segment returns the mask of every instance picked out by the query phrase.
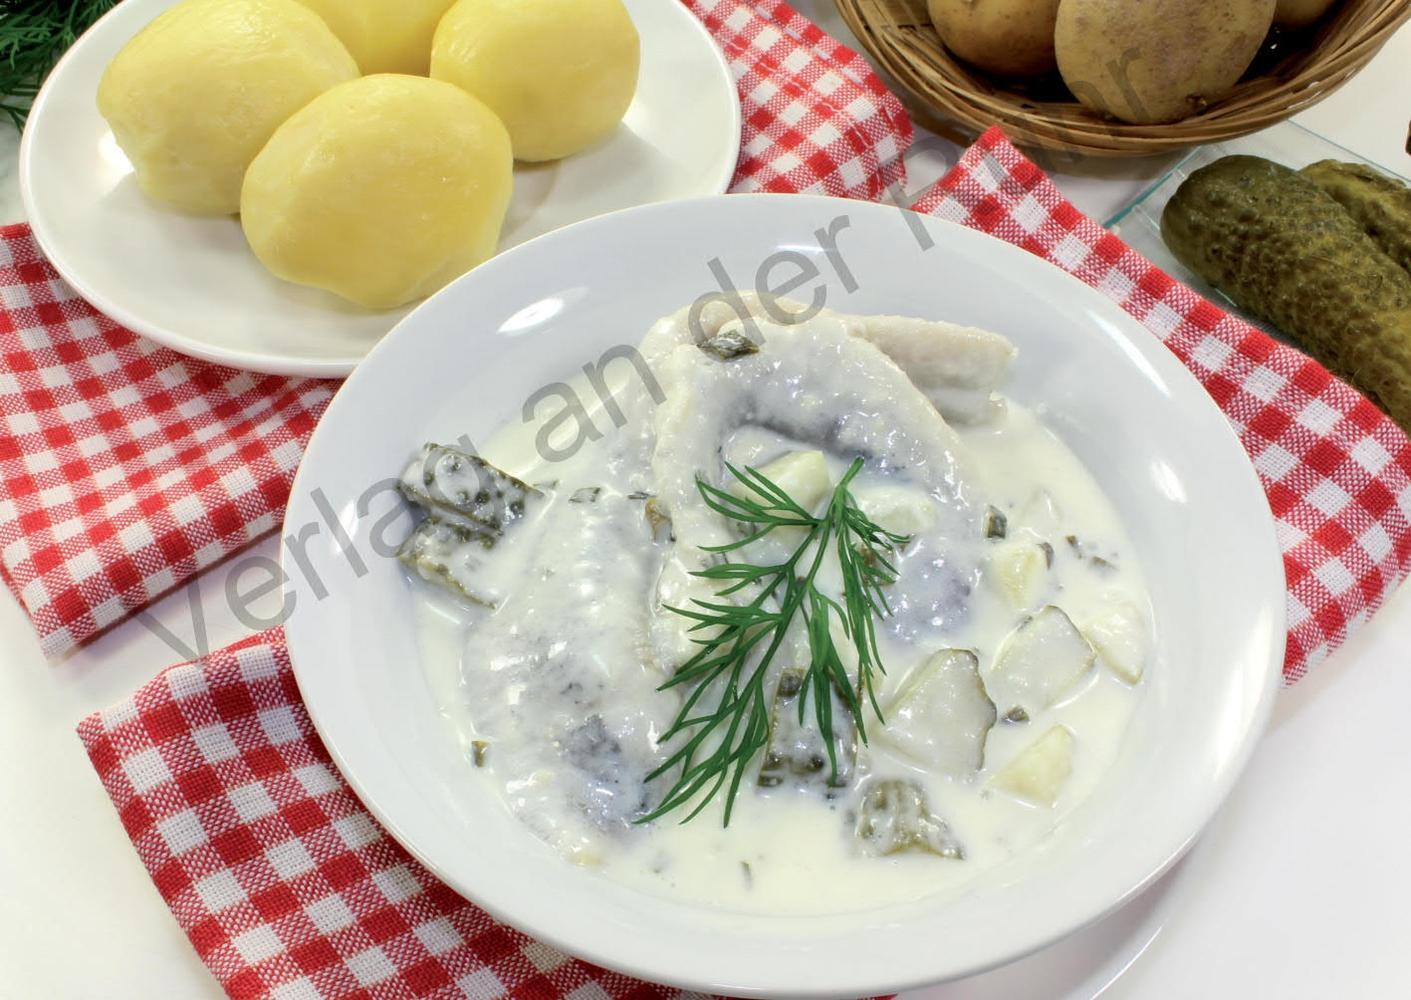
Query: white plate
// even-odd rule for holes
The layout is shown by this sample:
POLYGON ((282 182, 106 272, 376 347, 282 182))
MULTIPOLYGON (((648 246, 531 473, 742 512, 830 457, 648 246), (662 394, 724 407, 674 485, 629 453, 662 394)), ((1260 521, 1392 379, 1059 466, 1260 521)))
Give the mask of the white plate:
MULTIPOLYGON (((324 292, 282 282, 266 272, 250 252, 236 219, 182 216, 146 199, 137 188, 130 166, 96 108, 96 89, 106 64, 129 39, 175 0, 126 0, 98 22, 69 51, 50 76, 32 108, 20 150, 20 182, 26 210, 38 242, 61 275, 98 309, 126 326, 183 353, 243 369, 325 377, 344 377, 411 307, 376 314, 359 310, 324 292)), ((740 136, 740 111, 736 88, 724 57, 702 25, 677 0, 625 0, 643 42, 639 88, 622 126, 602 146, 555 164, 517 166, 515 191, 501 245, 506 248, 570 223, 634 205, 725 192, 734 171, 740 136)))
POLYGON ((358 573, 325 524, 307 545, 307 562, 286 558, 292 612, 286 631, 301 691, 331 754, 369 808, 408 849, 447 882, 498 917, 570 952, 637 976, 710 992, 774 997, 873 995, 976 972, 1028 953, 1101 916, 1144 886, 1183 852, 1228 792, 1263 728, 1282 661, 1285 623, 1282 567, 1266 500, 1230 425, 1188 371, 1148 332, 1106 298, 1020 249, 967 229, 872 204, 795 196, 731 196, 640 208, 572 226, 500 256, 434 296, 381 343, 343 387, 318 427, 295 483, 284 531, 302 537, 333 510, 364 564, 358 573), (485 437, 521 412, 527 397, 619 344, 635 343, 651 321, 716 288, 712 267, 723 267, 737 287, 753 287, 761 266, 782 250, 792 255, 771 274, 777 284, 813 266, 821 277, 791 294, 846 311, 942 317, 992 328, 1013 339, 1021 352, 1007 392, 1039 413, 1089 467, 1121 513, 1150 583, 1160 643, 1119 759, 1095 794, 1024 858, 981 874, 960 897, 818 918, 775 918, 705 910, 623 888, 565 862, 523 829, 471 773, 428 689, 411 624, 413 592, 393 559, 375 556, 378 522, 399 504, 385 484, 423 440, 485 437), (844 277, 819 238, 837 232, 844 277))

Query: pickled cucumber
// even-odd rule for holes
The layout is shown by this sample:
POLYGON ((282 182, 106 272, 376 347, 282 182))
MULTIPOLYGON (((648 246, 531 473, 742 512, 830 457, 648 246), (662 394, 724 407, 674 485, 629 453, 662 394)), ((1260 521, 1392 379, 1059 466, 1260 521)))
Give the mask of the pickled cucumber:
POLYGON ((1411 273, 1411 187, 1364 165, 1326 160, 1304 167, 1301 172, 1341 204, 1390 258, 1411 273))
POLYGON ((1388 257, 1337 201, 1306 177, 1286 167, 1257 157, 1230 155, 1192 173, 1167 204, 1162 217, 1162 237, 1177 258, 1254 315, 1273 323, 1339 376, 1350 380, 1404 428, 1411 428, 1411 275, 1388 257))

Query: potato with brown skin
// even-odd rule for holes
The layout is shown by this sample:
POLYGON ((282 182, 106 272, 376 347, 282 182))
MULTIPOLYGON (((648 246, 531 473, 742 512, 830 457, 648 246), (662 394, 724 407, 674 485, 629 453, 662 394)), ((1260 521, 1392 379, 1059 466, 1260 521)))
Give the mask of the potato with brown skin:
POLYGON ((1321 18, 1334 4, 1336 0, 1277 0, 1274 23, 1288 27, 1302 27, 1313 23, 1321 18))
POLYGON ((963 60, 985 70, 1001 75, 1022 76, 1038 75, 1052 71, 1056 66, 1054 47, 1054 27, 1060 0, 927 0, 931 20, 946 47, 963 60))
POLYGON ((1055 29, 1055 46, 1059 70, 1073 95, 1087 108, 1133 124, 1158 124, 1184 119, 1228 95, 1255 57, 1272 23, 1276 0, 1104 0, 1060 0, 1055 29))

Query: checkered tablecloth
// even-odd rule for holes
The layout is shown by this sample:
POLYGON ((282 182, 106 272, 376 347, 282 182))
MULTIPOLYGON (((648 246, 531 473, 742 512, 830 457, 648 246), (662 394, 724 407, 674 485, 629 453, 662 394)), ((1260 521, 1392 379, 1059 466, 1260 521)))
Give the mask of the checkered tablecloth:
MULTIPOLYGON (((0 572, 33 621, 46 655, 59 658, 279 524, 294 472, 317 418, 336 389, 336 383, 253 375, 187 358, 138 337, 97 312, 64 283, 39 251, 26 225, 0 229, 0 572)), ((720 44, 738 81, 743 117, 742 145, 733 189, 874 198, 905 175, 901 156, 911 141, 912 126, 903 109, 854 51, 840 45, 784 3, 773 0, 686 0, 720 44)))
MULTIPOLYGON (((375 824, 330 762, 297 695, 281 633, 276 629, 160 675, 125 702, 83 721, 78 732, 134 846, 175 917, 224 988, 234 997, 656 998, 681 994, 587 966, 499 925, 434 879, 375 824)), ((276 525, 308 434, 336 386, 325 382, 248 375, 194 361, 144 342, 83 304, 37 253, 25 227, 0 232, 0 568, 34 622, 47 653, 60 656, 276 525)), ((992 131, 917 207, 992 233, 1052 260, 1118 301, 1165 342, 1201 379, 1241 433, 1278 517, 1290 588, 1291 630, 1287 676, 1292 681, 1371 613, 1411 560, 1411 445, 1369 403, 1298 353, 1274 343, 1170 280, 1065 202, 1040 171, 992 131)), ((912 136, 909 120, 859 58, 775 0, 687 0, 724 47, 740 84, 746 127, 735 190, 805 191, 874 199, 905 176, 900 159, 912 136)))

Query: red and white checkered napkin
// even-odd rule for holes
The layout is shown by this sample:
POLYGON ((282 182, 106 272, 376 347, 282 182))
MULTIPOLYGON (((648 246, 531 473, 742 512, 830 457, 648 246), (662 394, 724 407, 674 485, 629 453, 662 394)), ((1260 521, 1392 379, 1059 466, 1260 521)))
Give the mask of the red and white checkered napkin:
POLYGON ((1369 617, 1411 568, 1411 440, 1371 403, 1316 362, 1217 307, 1169 277, 1066 201, 1049 179, 995 128, 983 135, 954 168, 913 207, 990 233, 1055 263, 1114 300, 1160 338, 1199 379, 1236 428, 1268 495, 1283 552, 1288 594, 1289 635, 1284 680, 1295 682, 1369 617))
POLYGON ((574 960, 495 921, 430 875, 371 819, 332 764, 300 701, 280 629, 274 629, 212 654, 201 664, 183 664, 167 670, 123 704, 85 719, 77 731, 156 887, 201 957, 231 997, 285 1000, 441 998, 544 1000, 685 1000, 698 995, 644 983, 574 960))
MULTIPOLYGON (((38 251, 26 226, 0 228, 0 571, 36 626, 45 654, 58 658, 279 524, 291 480, 313 426, 336 387, 336 383, 253 375, 211 365, 159 347, 100 315, 63 282, 38 251)), ((685 0, 721 44, 739 83, 744 121, 743 147, 733 188, 874 198, 905 175, 901 159, 913 130, 901 106, 858 57, 778 0, 685 0)))
POLYGON ((0 574, 28 612, 47 656, 58 656, 139 610, 164 593, 279 525, 295 469, 318 417, 336 389, 336 383, 251 374, 187 358, 138 336, 97 312, 63 282, 39 252, 26 225, 0 228, 0 574))

